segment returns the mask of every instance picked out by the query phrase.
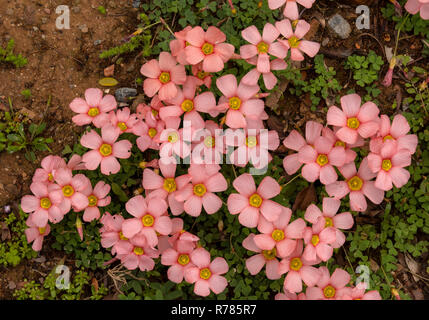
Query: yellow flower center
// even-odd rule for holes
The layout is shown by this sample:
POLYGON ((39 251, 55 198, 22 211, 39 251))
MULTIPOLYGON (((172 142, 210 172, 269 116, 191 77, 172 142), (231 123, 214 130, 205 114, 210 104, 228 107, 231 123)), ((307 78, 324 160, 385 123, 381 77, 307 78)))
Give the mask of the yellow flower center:
POLYGON ((387 159, 386 159, 382 161, 382 169, 386 171, 389 171, 392 167, 392 165, 391 160, 387 159))
POLYGON ((263 250, 262 253, 265 259, 268 260, 273 260, 276 256, 276 248, 274 248, 270 250, 263 250))
POLYGON ((39 226, 38 230, 40 235, 43 235, 45 233, 46 229, 45 227, 40 228, 39 226))
POLYGON ((163 186, 166 191, 170 193, 176 191, 176 186, 175 179, 173 178, 168 178, 164 180, 164 182, 163 186))
POLYGON ((112 146, 108 144, 102 144, 99 150, 100 154, 105 157, 110 156, 112 153, 112 146))
POLYGON ((385 142, 387 140, 394 140, 394 139, 391 135, 387 135, 383 138, 383 142, 385 142))
POLYGON ((241 105, 242 102, 240 98, 236 97, 233 97, 229 99, 229 105, 231 109, 236 110, 240 109, 241 105))
POLYGON ((207 190, 205 186, 202 184, 196 184, 193 189, 194 194, 201 197, 205 194, 207 190))
POLYGON ((207 72, 202 71, 198 71, 197 73, 197 77, 201 80, 202 80, 210 74, 207 72))
POLYGON ((328 217, 325 217, 325 228, 331 227, 333 226, 333 222, 332 218, 328 217))
POLYGON ((291 48, 297 48, 299 46, 300 42, 300 41, 296 36, 292 36, 292 37, 288 39, 289 44, 291 48))
POLYGON ((154 223, 154 219, 152 215, 148 214, 144 215, 146 216, 143 216, 141 220, 144 226, 147 227, 151 227, 154 223))
POLYGON ((257 45, 257 49, 259 53, 267 53, 269 49, 269 45, 266 43, 262 41, 257 45))
POLYGON ((187 265, 190 261, 190 259, 188 255, 186 254, 181 254, 178 258, 177 262, 181 265, 183 266, 187 265))
POLYGON ((249 146, 247 147, 252 148, 256 146, 257 144, 257 137, 255 136, 248 136, 246 139, 246 146, 249 146))
POLYGON ((280 230, 281 229, 277 229, 273 231, 271 235, 273 239, 277 242, 278 242, 284 239, 285 237, 284 231, 280 230))
POLYGON ((302 263, 301 259, 299 258, 293 258, 290 262, 290 269, 295 271, 299 271, 301 268, 303 264, 302 263))
POLYGON ((124 236, 122 230, 121 232, 120 230, 119 235, 120 240, 128 241, 129 239, 128 238, 124 236))
POLYGON ((341 146, 339 147, 344 147, 344 149, 346 145, 345 144, 343 141, 338 140, 337 142, 336 140, 335 147, 341 146))
POLYGON ((71 197, 74 193, 74 188, 72 186, 68 185, 62 188, 63 195, 66 197, 71 197))
POLYGON ((92 195, 88 197, 89 205, 91 207, 93 207, 97 205, 98 201, 97 197, 93 195, 92 195))
POLYGON ((212 274, 210 270, 208 269, 210 268, 205 268, 200 271, 200 278, 206 280, 208 280, 211 276, 212 274))
POLYGON ((316 246, 319 242, 320 240, 318 235, 313 235, 311 241, 311 243, 314 245, 312 246, 316 246))
POLYGON ((329 285, 327 286, 323 289, 323 293, 326 298, 330 298, 334 297, 336 292, 335 288, 333 288, 333 287, 329 285))
POLYGON ((48 177, 48 179, 51 183, 54 179, 54 178, 51 172, 50 174, 49 172, 48 177))
POLYGON ((133 251, 136 255, 140 256, 144 254, 144 252, 143 248, 139 247, 135 247, 133 251))
POLYGON ((97 116, 100 112, 98 108, 99 107, 93 107, 89 109, 87 114, 91 117, 93 117, 97 116))
POLYGON ((350 179, 349 179, 347 183, 348 183, 349 189, 353 191, 358 191, 362 189, 363 183, 362 179, 357 176, 355 176, 350 179))
POLYGON ((204 145, 208 148, 214 148, 215 146, 215 138, 211 136, 207 136, 204 140, 204 145))
POLYGON ((182 110, 185 112, 189 112, 193 110, 194 106, 194 104, 192 100, 186 99, 188 100, 183 101, 183 103, 181 105, 182 110))
POLYGON ((177 132, 171 132, 168 136, 168 141, 171 143, 176 143, 179 139, 179 134, 178 136, 177 132))
POLYGON ((41 208, 45 209, 49 209, 51 206, 52 205, 50 199, 48 198, 43 198, 40 200, 40 204, 41 208))
POLYGON ((150 138, 154 138, 157 134, 157 130, 155 128, 151 128, 148 130, 148 134, 150 138))
POLYGON ((209 55, 213 53, 214 51, 214 46, 211 44, 206 42, 202 47, 202 51, 205 55, 209 55))
POLYGON ((316 160, 317 163, 322 167, 328 163, 328 157, 326 155, 322 154, 318 155, 318 156, 316 160))
POLYGON ((351 118, 350 117, 347 121, 347 126, 352 129, 358 129, 360 125, 360 124, 359 120, 355 117, 351 118))
POLYGON ((249 199, 249 204, 254 207, 259 208, 262 204, 262 198, 256 193, 252 195, 251 195, 249 199))
POLYGON ((162 84, 166 84, 166 83, 170 82, 171 79, 170 74, 169 72, 162 72, 160 76, 159 75, 159 80, 162 84))
POLYGON ((128 129, 127 125, 123 122, 119 122, 117 125, 121 131, 126 131, 128 129))

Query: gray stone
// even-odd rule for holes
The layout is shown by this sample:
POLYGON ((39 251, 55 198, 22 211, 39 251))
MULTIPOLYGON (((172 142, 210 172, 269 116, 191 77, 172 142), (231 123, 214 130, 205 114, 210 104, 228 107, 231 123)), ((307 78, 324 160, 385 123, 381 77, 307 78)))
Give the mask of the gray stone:
POLYGON ((346 39, 349 37, 352 30, 350 24, 341 16, 342 15, 336 14, 330 18, 328 22, 329 27, 334 31, 336 35, 342 39, 346 39))
POLYGON ((96 46, 102 43, 102 40, 98 39, 94 41, 94 46, 96 46))
POLYGON ((89 31, 87 25, 85 24, 81 25, 80 24, 79 29, 80 29, 82 33, 87 33, 89 31))
POLYGON ((130 98, 137 96, 137 90, 133 88, 129 88, 123 87, 125 88, 120 88, 115 91, 115 97, 118 102, 122 102, 127 103, 130 101, 130 98))
POLYGON ((135 8, 139 8, 141 3, 141 1, 139 0, 134 0, 132 5, 134 9, 135 8))

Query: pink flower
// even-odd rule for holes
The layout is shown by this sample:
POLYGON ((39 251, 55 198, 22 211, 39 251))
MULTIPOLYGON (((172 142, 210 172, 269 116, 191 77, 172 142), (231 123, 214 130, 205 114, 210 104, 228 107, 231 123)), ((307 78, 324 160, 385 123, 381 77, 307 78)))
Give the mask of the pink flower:
POLYGON ((353 145, 358 140, 359 136, 365 139, 370 137, 376 134, 379 128, 378 120, 379 108, 372 102, 366 102, 361 107, 361 97, 356 94, 351 94, 341 97, 341 104, 342 110, 335 106, 330 107, 327 114, 327 121, 328 125, 332 125, 342 127, 335 133, 340 140, 353 145))
POLYGON ((342 300, 382 300, 380 294, 377 290, 373 290, 366 292, 366 283, 362 282, 361 282, 357 284, 357 286, 351 289, 348 294, 344 294, 342 297, 342 300))
POLYGON ((410 178, 409 170, 403 169, 411 164, 411 155, 408 149, 402 149, 398 150, 397 146, 393 141, 387 140, 384 144, 380 151, 380 154, 370 153, 368 156, 368 165, 373 173, 377 173, 377 177, 374 186, 379 189, 386 191, 393 189, 392 183, 398 188, 400 188, 406 184, 410 178))
POLYGON ((175 248, 169 248, 165 250, 162 254, 161 259, 161 264, 165 265, 170 267, 167 272, 168 279, 175 283, 182 283, 184 276, 188 269, 195 266, 191 261, 191 256, 195 246, 193 242, 189 241, 184 241, 178 240, 175 244, 175 248))
POLYGON ((123 241, 117 248, 118 256, 119 254, 121 262, 127 269, 132 270, 138 268, 142 271, 148 271, 153 270, 155 264, 153 259, 159 257, 159 253, 154 249, 144 245, 144 237, 136 237, 127 241, 123 241))
MULTIPOLYGON (((242 83, 241 82, 238 86, 236 76, 228 74, 217 79, 216 84, 218 88, 223 94, 219 101, 219 105, 215 108, 219 112, 226 112, 226 125, 232 128, 245 128, 247 125, 246 118, 255 119, 261 116, 261 115, 264 110, 264 104, 263 100, 253 98, 260 90, 259 86, 248 86, 242 83)), ((216 116, 216 114, 212 114, 212 116, 216 116)))
POLYGON ((339 167, 343 166, 346 158, 344 147, 334 147, 329 139, 321 136, 316 138, 313 146, 308 145, 301 148, 298 153, 298 161, 305 164, 302 169, 302 175, 307 181, 312 182, 316 181, 319 178, 322 184, 330 184, 336 181, 338 177, 336 172, 333 166, 339 167))
POLYGON ((290 293, 289 291, 285 290, 284 289, 284 293, 280 293, 276 294, 275 299, 276 300, 307 300, 304 292, 297 295, 296 293, 290 293))
POLYGON ((130 108, 126 107, 116 111, 116 113, 112 111, 109 115, 110 117, 110 123, 111 123, 113 127, 118 128, 118 129, 121 134, 125 132, 130 133, 134 133, 134 126, 135 126, 140 122, 136 114, 130 114, 130 108))
POLYGON ((211 92, 205 92, 195 96, 196 90, 196 82, 189 76, 188 79, 183 86, 183 91, 179 89, 175 98, 166 101, 167 106, 160 109, 160 118, 165 121, 169 117, 180 117, 184 113, 184 121, 189 121, 194 129, 204 128, 204 121, 199 112, 205 112, 207 113, 216 107, 216 100, 214 94, 211 92))
MULTIPOLYGON (((283 142, 284 146, 290 149, 298 152, 307 145, 314 146, 316 138, 320 137, 323 126, 316 122, 312 121, 308 121, 306 123, 305 136, 305 140, 296 130, 292 130, 288 136, 283 142)), ((283 165, 287 173, 291 175, 298 171, 301 166, 304 163, 300 161, 298 153, 294 153, 285 157, 283 161, 283 165)))
POLYGON ((47 184, 55 182, 54 181, 53 172, 57 169, 62 167, 66 167, 66 165, 65 161, 61 157, 52 155, 49 155, 44 158, 41 162, 41 168, 36 169, 32 181, 35 182, 39 182, 47 184))
POLYGON ((86 166, 85 165, 82 161, 82 157, 76 154, 73 154, 73 155, 69 160, 66 167, 73 171, 76 170, 86 170, 86 166))
POLYGON ((155 197, 164 199, 168 199, 168 204, 173 215, 179 215, 184 211, 183 202, 176 201, 175 197, 180 190, 190 181, 191 177, 187 174, 175 178, 176 168, 176 164, 165 164, 161 160, 159 164, 163 178, 151 170, 146 168, 143 173, 143 188, 148 191, 147 197, 155 197))
POLYGON ((185 84, 186 78, 186 72, 183 65, 178 65, 174 57, 168 52, 161 52, 159 56, 159 61, 153 59, 143 65, 140 70, 141 74, 147 77, 143 85, 144 91, 147 96, 153 97, 157 92, 161 101, 172 99, 176 96, 178 89, 177 85, 185 84))
POLYGON ((176 195, 176 200, 184 202, 184 211, 194 217, 198 217, 201 213, 203 206, 207 214, 215 214, 222 206, 222 201, 218 196, 213 193, 218 192, 222 192, 226 190, 228 186, 224 176, 219 172, 210 173, 204 165, 196 164, 191 164, 188 172, 191 178, 191 182, 181 189, 176 195))
POLYGON ((269 131, 265 130, 262 131, 254 129, 248 129, 244 131, 240 130, 233 131, 229 129, 225 131, 226 141, 226 145, 232 147, 237 146, 238 148, 233 151, 230 156, 230 161, 235 165, 241 167, 245 167, 249 161, 250 161, 255 168, 260 169, 264 168, 271 162, 272 158, 268 150, 276 150, 280 143, 278 133, 274 130, 269 131))
POLYGON ((224 64, 230 59, 234 52, 234 46, 225 42, 226 38, 225 34, 217 28, 213 26, 209 27, 206 32, 199 26, 198 26, 187 32, 186 37, 186 41, 190 44, 185 48, 186 58, 189 64, 194 65, 202 62, 203 64, 202 68, 204 72, 218 72, 224 69, 224 64))
POLYGON ((182 65, 188 65, 189 63, 187 62, 185 48, 187 46, 186 41, 186 36, 189 31, 192 30, 192 26, 187 26, 186 28, 179 32, 175 32, 174 34, 176 38, 175 40, 170 41, 169 45, 172 56, 176 58, 178 62, 182 65))
POLYGON ((84 193, 91 187, 91 182, 85 175, 81 174, 73 175, 71 170, 67 168, 60 168, 55 171, 54 176, 54 180, 57 183, 48 188, 51 189, 50 194, 57 199, 62 198, 61 207, 64 214, 70 211, 71 207, 75 212, 79 212, 83 210, 88 207, 89 201, 87 197, 84 193))
POLYGON ((176 248, 176 242, 181 241, 192 242, 193 246, 195 247, 200 238, 188 232, 183 229, 184 224, 182 218, 172 218, 172 227, 171 236, 159 236, 158 241, 158 249, 161 254, 169 248, 176 248))
POLYGON ((136 143, 139 149, 143 152, 149 148, 155 150, 159 150, 161 141, 160 140, 161 134, 165 128, 165 124, 162 120, 154 121, 152 125, 151 122, 146 119, 144 123, 143 121, 134 131, 134 135, 135 133, 138 137, 136 143))
POLYGON ((103 97, 103 93, 102 90, 95 88, 90 88, 85 91, 85 100, 81 98, 75 98, 70 104, 70 109, 75 112, 80 114, 73 117, 72 120, 75 124, 81 126, 93 123, 95 127, 100 128, 107 123, 108 123, 109 119, 108 112, 109 112, 117 108, 117 103, 115 99, 112 95, 107 95, 103 97))
POLYGON ((304 217, 307 221, 313 224, 317 224, 319 220, 323 220, 324 223, 323 228, 333 227, 335 230, 335 242, 329 244, 334 248, 338 248, 342 246, 345 242, 345 238, 344 234, 339 229, 349 229, 353 226, 354 222, 353 218, 350 212, 345 212, 338 214, 336 214, 342 202, 338 199, 332 198, 323 198, 323 211, 321 211, 314 203, 307 207, 304 217))
POLYGON ((186 269, 184 276, 186 281, 192 284, 195 284, 194 289, 195 294, 205 297, 210 294, 210 290, 216 294, 223 292, 228 284, 226 278, 220 275, 227 273, 228 269, 228 265, 224 258, 218 257, 211 262, 210 253, 203 248, 199 248, 190 253, 191 262, 196 266, 186 269))
MULTIPOLYGON (((291 51, 291 60, 296 61, 303 61, 304 57, 302 51, 310 57, 314 57, 320 49, 320 44, 316 42, 301 39, 307 34, 310 29, 310 24, 303 20, 299 20, 295 28, 295 32, 293 29, 290 20, 284 18, 284 20, 276 22, 276 27, 281 34, 287 39, 278 41, 285 46, 287 50, 290 49, 291 51)), ((289 0, 286 2, 290 3, 289 0)))
POLYGON ((90 222, 100 218, 100 212, 99 207, 104 207, 110 204, 112 198, 107 194, 109 194, 111 187, 107 184, 100 180, 95 186, 93 190, 91 186, 82 192, 88 197, 89 204, 87 208, 85 208, 83 218, 84 222, 90 222))
POLYGON ((408 0, 406 4, 405 3, 405 8, 408 12, 412 14, 417 14, 415 13, 420 12, 420 14, 421 18, 425 20, 429 20, 429 1, 427 0, 408 0))
POLYGON ((101 243, 102 247, 107 248, 112 247, 111 252, 112 254, 116 254, 116 247, 119 246, 128 245, 123 243, 128 242, 129 239, 124 236, 122 230, 122 225, 125 219, 121 215, 117 214, 112 217, 109 212, 105 212, 100 221, 104 225, 100 229, 101 239, 101 243))
POLYGON ((284 290, 293 293, 302 292, 302 281, 308 286, 313 286, 319 281, 320 277, 320 271, 311 265, 319 263, 319 261, 309 261, 305 259, 302 255, 303 249, 303 244, 302 240, 298 240, 296 247, 293 253, 288 257, 281 260, 279 265, 278 272, 281 274, 287 273, 284 282, 284 290))
POLYGON ((331 246, 336 240, 336 229, 332 227, 326 227, 326 223, 324 218, 320 218, 310 227, 306 227, 304 234, 304 238, 305 248, 302 257, 307 260, 314 261, 319 259, 325 262, 329 260, 332 256, 333 252, 333 247, 331 246))
POLYGON ((260 34, 256 26, 253 25, 245 29, 241 33, 243 38, 251 44, 241 46, 240 50, 240 54, 243 59, 249 59, 257 56, 257 70, 261 73, 266 73, 270 72, 270 55, 283 59, 287 57, 287 49, 280 43, 276 41, 280 33, 271 23, 266 23, 263 31, 263 35, 260 34))
POLYGON ((261 213, 267 221, 272 222, 276 221, 279 217, 282 211, 282 206, 271 200, 268 200, 276 196, 280 193, 280 186, 272 177, 266 176, 261 182, 257 189, 252 175, 245 173, 237 177, 233 182, 234 188, 239 192, 238 194, 234 193, 229 195, 227 203, 229 212, 234 215, 239 214, 239 221, 244 227, 253 228, 257 226, 260 218, 261 213))
POLYGON ((162 235, 167 235, 171 233, 172 227, 171 219, 165 214, 167 212, 168 206, 164 199, 156 198, 149 198, 145 199, 140 195, 130 199, 126 204, 126 210, 135 218, 127 219, 122 224, 123 235, 129 239, 139 234, 143 235, 147 241, 147 245, 153 248, 158 244, 158 238, 156 232, 162 235))
POLYGON ((355 147, 360 147, 364 145, 364 140, 360 136, 355 144, 348 144, 340 140, 332 130, 325 126, 322 130, 322 136, 323 136, 331 140, 333 147, 343 147, 345 151, 346 158, 345 160, 345 164, 347 164, 355 160, 356 156, 357 156, 356 152, 351 149, 355 147))
POLYGON ((184 132, 183 128, 179 130, 181 119, 170 117, 165 120, 166 128, 161 132, 160 139, 161 144, 160 149, 160 161, 166 164, 172 163, 176 163, 174 156, 176 155, 181 158, 186 158, 190 154, 191 150, 190 145, 185 142, 185 138, 190 140, 192 138, 191 135, 188 137, 184 137, 184 132))
POLYGON ((386 87, 388 87, 392 84, 393 72, 396 65, 396 58, 394 57, 393 56, 390 62, 388 70, 382 82, 382 85, 386 87))
POLYGON ((317 282, 316 286, 309 286, 306 291, 306 296, 308 300, 339 300, 345 294, 349 294, 351 288, 345 287, 350 281, 350 276, 346 271, 336 268, 331 277, 329 271, 325 266, 319 267, 319 269, 321 276, 317 282))
POLYGON ((28 243, 29 243, 33 242, 32 249, 35 251, 39 251, 42 249, 44 237, 48 235, 50 232, 50 228, 49 224, 47 224, 43 227, 39 227, 31 220, 33 219, 27 219, 26 223, 28 227, 29 228, 25 229, 25 233, 28 243))
POLYGON ((101 129, 101 138, 98 133, 93 130, 83 135, 80 141, 81 145, 92 150, 83 155, 82 160, 85 164, 88 170, 95 170, 100 166, 102 173, 106 175, 115 174, 119 172, 120 168, 120 164, 116 158, 125 159, 129 158, 131 155, 131 151, 132 145, 130 141, 126 140, 117 141, 120 132, 114 128, 110 123, 101 129))
POLYGON ((283 12, 285 17, 286 17, 292 20, 297 20, 299 17, 298 5, 296 4, 298 3, 302 5, 307 8, 311 8, 311 7, 315 1, 316 0, 268 0, 269 9, 274 10, 279 8, 286 3, 286 5, 283 12))
POLYGON ((261 271, 264 266, 266 266, 265 270, 267 278, 271 280, 275 280, 280 278, 281 276, 278 272, 279 262, 277 258, 277 253, 275 249, 269 250, 262 250, 255 244, 254 240, 255 234, 249 234, 249 236, 244 239, 242 244, 245 249, 258 253, 259 254, 254 255, 246 260, 246 267, 251 275, 256 275, 261 271))
POLYGON ((396 144, 398 149, 405 149, 409 150, 410 154, 414 154, 418 143, 417 135, 413 134, 408 134, 410 130, 409 124, 406 118, 402 114, 397 114, 394 118, 391 125, 390 120, 387 115, 380 115, 380 128, 376 137, 373 137, 370 141, 370 148, 371 152, 375 153, 379 153, 384 144, 384 142, 388 140, 392 141, 396 144))
POLYGON ((160 99, 158 95, 155 95, 152 99, 150 105, 147 105, 142 103, 138 105, 136 109, 136 113, 137 117, 141 120, 145 120, 145 122, 151 125, 155 125, 158 120, 160 120, 159 116, 159 112, 160 108, 164 107, 164 106, 160 99))
POLYGON ((375 204, 380 204, 384 198, 384 191, 376 187, 374 181, 371 181, 376 175, 371 171, 368 165, 368 158, 364 158, 361 163, 358 172, 354 161, 339 168, 341 174, 345 177, 346 181, 337 181, 331 184, 324 186, 329 196, 332 196, 338 199, 343 199, 348 193, 350 200, 350 207, 352 211, 364 212, 367 208, 367 204, 365 196, 375 204))
POLYGON ((209 90, 211 87, 212 79, 213 75, 211 73, 205 72, 202 69, 202 63, 197 64, 192 66, 192 75, 198 79, 197 84, 199 86, 203 85, 204 84, 209 90))
MULTIPOLYGON (((257 85, 259 79, 262 73, 265 86, 268 90, 272 90, 275 86, 277 84, 278 80, 272 71, 283 70, 287 68, 287 63, 283 60, 279 59, 275 59, 270 61, 270 71, 265 73, 259 72, 257 68, 251 70, 242 78, 241 83, 251 86, 257 85)), ((257 63, 257 58, 253 56, 253 58, 246 60, 249 64, 256 65, 257 63)))
POLYGON ((192 163, 199 164, 217 164, 222 163, 223 159, 223 154, 226 152, 225 147, 224 139, 224 135, 220 133, 222 130, 218 124, 211 120, 207 120, 205 123, 205 128, 197 130, 193 133, 192 139, 194 143, 192 153, 192 163))
POLYGON ((296 249, 297 239, 303 239, 306 224, 303 219, 299 218, 290 223, 289 224, 292 212, 289 208, 282 207, 282 212, 276 221, 272 222, 273 223, 267 221, 261 217, 258 229, 262 233, 255 236, 254 239, 255 244, 262 250, 274 250, 279 258, 284 258, 290 255, 296 249))

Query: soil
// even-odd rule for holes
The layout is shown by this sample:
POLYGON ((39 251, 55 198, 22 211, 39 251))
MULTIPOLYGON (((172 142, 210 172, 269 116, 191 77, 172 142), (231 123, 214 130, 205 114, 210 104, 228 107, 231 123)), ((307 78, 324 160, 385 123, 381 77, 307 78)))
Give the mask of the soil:
MULTIPOLYGON (((115 61, 111 59, 102 60, 98 57, 102 51, 123 43, 123 39, 135 31, 138 10, 132 7, 132 1, 72 0, 0 0, 0 45, 4 47, 11 37, 15 40, 15 52, 20 53, 28 59, 28 63, 24 68, 18 69, 0 65, 0 105, 7 106, 7 98, 12 98, 14 110, 26 112, 33 123, 43 121, 49 124, 43 136, 55 138, 50 146, 54 154, 60 154, 65 145, 74 146, 83 129, 72 124, 71 120, 73 113, 68 106, 75 97, 82 97, 86 88, 99 87, 98 81, 103 77, 103 70, 115 61), (70 9, 70 30, 58 30, 55 25, 58 16, 55 11, 58 5, 67 5, 70 9), (31 89, 31 99, 27 100, 20 94, 23 89, 31 89), (107 15, 100 14, 97 9, 101 5, 107 9, 107 15), (51 105, 47 107, 48 96, 52 96, 51 105)), ((349 1, 327 1, 320 0, 310 9, 304 11, 303 18, 310 22, 312 39, 323 44, 320 52, 324 54, 327 65, 335 67, 337 71, 336 77, 345 89, 353 84, 349 74, 342 66, 344 59, 351 54, 367 54, 370 49, 385 58, 384 47, 394 47, 394 25, 383 19, 380 10, 385 4, 378 1, 355 0, 351 6, 349 1), (328 28, 327 21, 335 12, 340 14, 352 25, 352 32, 349 38, 344 40, 336 38, 328 28), (371 5, 371 30, 358 30, 355 26, 356 16, 354 3, 371 5)), ((12 154, 0 152, 0 208, 6 205, 16 206, 22 196, 28 193, 33 173, 47 153, 37 153, 37 160, 33 163, 25 159, 23 152, 12 154)), ((326 116, 321 107, 314 113, 310 108, 311 103, 308 95, 299 100, 295 97, 278 101, 283 109, 279 117, 272 117, 268 123, 269 127, 278 131, 282 140, 293 128, 303 128, 305 121, 312 120, 323 122, 326 116)), ((37 280, 50 272, 52 268, 65 254, 44 249, 41 254, 51 258, 44 264, 31 259, 14 268, 0 268, 0 299, 11 299, 13 290, 9 286, 11 281, 18 286, 23 285, 24 279, 37 280)), ((136 53, 115 67, 115 77, 122 86, 133 87, 143 61, 136 53)), ((417 299, 424 297, 429 299, 429 287, 418 282, 405 270, 409 269, 404 261, 403 268, 398 271, 397 277, 405 292, 417 299)), ((381 112, 391 114, 391 105, 401 95, 400 86, 393 85, 389 88, 378 87, 383 91, 379 97, 381 112)), ((422 43, 417 37, 412 37, 406 41, 402 41, 398 51, 419 60, 422 43)), ((429 277, 425 271, 427 267, 427 256, 418 259, 423 277, 429 277)), ((397 76, 393 84, 403 84, 397 76)), ((384 75, 387 69, 386 63, 380 75, 384 75)), ((346 259, 338 254, 338 263, 346 259)), ((141 94, 143 88, 135 86, 141 94)))

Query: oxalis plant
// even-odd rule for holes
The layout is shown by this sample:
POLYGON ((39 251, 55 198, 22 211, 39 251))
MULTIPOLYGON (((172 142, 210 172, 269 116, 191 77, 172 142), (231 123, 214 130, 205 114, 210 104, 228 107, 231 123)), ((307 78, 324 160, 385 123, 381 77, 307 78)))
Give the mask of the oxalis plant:
MULTIPOLYGON (((380 113, 378 106, 370 101, 362 103, 360 95, 351 94, 340 97, 340 107, 329 106, 325 125, 312 121, 306 123, 305 138, 294 129, 282 143, 291 151, 283 160, 284 170, 295 179, 304 179, 309 182, 321 181, 327 195, 319 206, 310 204, 301 218, 279 200, 284 188, 267 170, 275 160, 271 154, 281 143, 277 132, 265 129, 264 121, 269 117, 264 110, 264 100, 277 83, 276 72, 287 68, 291 61, 302 61, 306 55, 312 58, 319 52, 320 44, 303 39, 311 26, 305 21, 299 19, 297 2, 268 0, 269 8, 276 10, 284 5, 284 20, 265 24, 262 31, 253 25, 241 31, 241 36, 249 43, 237 49, 227 41, 225 34, 215 26, 205 28, 189 26, 174 35, 169 52, 160 52, 159 57, 143 64, 140 71, 144 78, 143 91, 151 100, 150 105, 140 104, 133 115, 128 107, 119 109, 114 97, 94 88, 87 89, 83 98, 76 98, 69 105, 76 114, 72 120, 76 125, 89 127, 80 140, 81 153, 73 155, 69 161, 53 155, 46 157, 36 171, 30 188, 33 194, 24 196, 21 202, 22 211, 29 213, 26 235, 34 250, 39 251, 53 224, 60 223, 67 214, 77 214, 76 225, 79 236, 84 241, 83 221, 87 223, 99 222, 102 247, 109 248, 113 258, 106 265, 118 261, 126 269, 151 273, 158 263, 166 267, 166 278, 181 287, 192 286, 195 295, 206 297, 212 293, 223 297, 235 271, 245 268, 254 277, 265 267, 265 275, 271 281, 281 281, 284 291, 276 294, 274 299, 382 299, 378 291, 369 289, 366 282, 351 285, 351 275, 339 267, 331 273, 325 264, 345 242, 344 230, 352 228, 354 221, 351 212, 338 212, 342 202, 352 211, 365 212, 368 200, 378 205, 383 202, 385 192, 405 185, 411 177, 408 168, 418 143, 417 136, 409 133, 410 127, 405 117, 399 114, 392 119, 380 113), (203 226, 196 234, 191 231, 203 215, 221 215, 218 226, 220 235, 224 227, 223 219, 239 223, 242 227, 235 234, 243 233, 243 265, 231 264, 232 259, 212 255, 216 248, 204 247, 206 240, 203 226), (239 61, 255 66, 248 72, 238 76, 224 73, 225 66, 239 61), (142 167, 141 187, 130 199, 120 186, 141 184, 135 179, 142 167), (370 153, 360 158, 362 147, 369 142, 370 153), (128 172, 132 172, 132 178, 124 178, 128 172)), ((315 0, 300 0, 299 4, 310 8, 315 0)))

